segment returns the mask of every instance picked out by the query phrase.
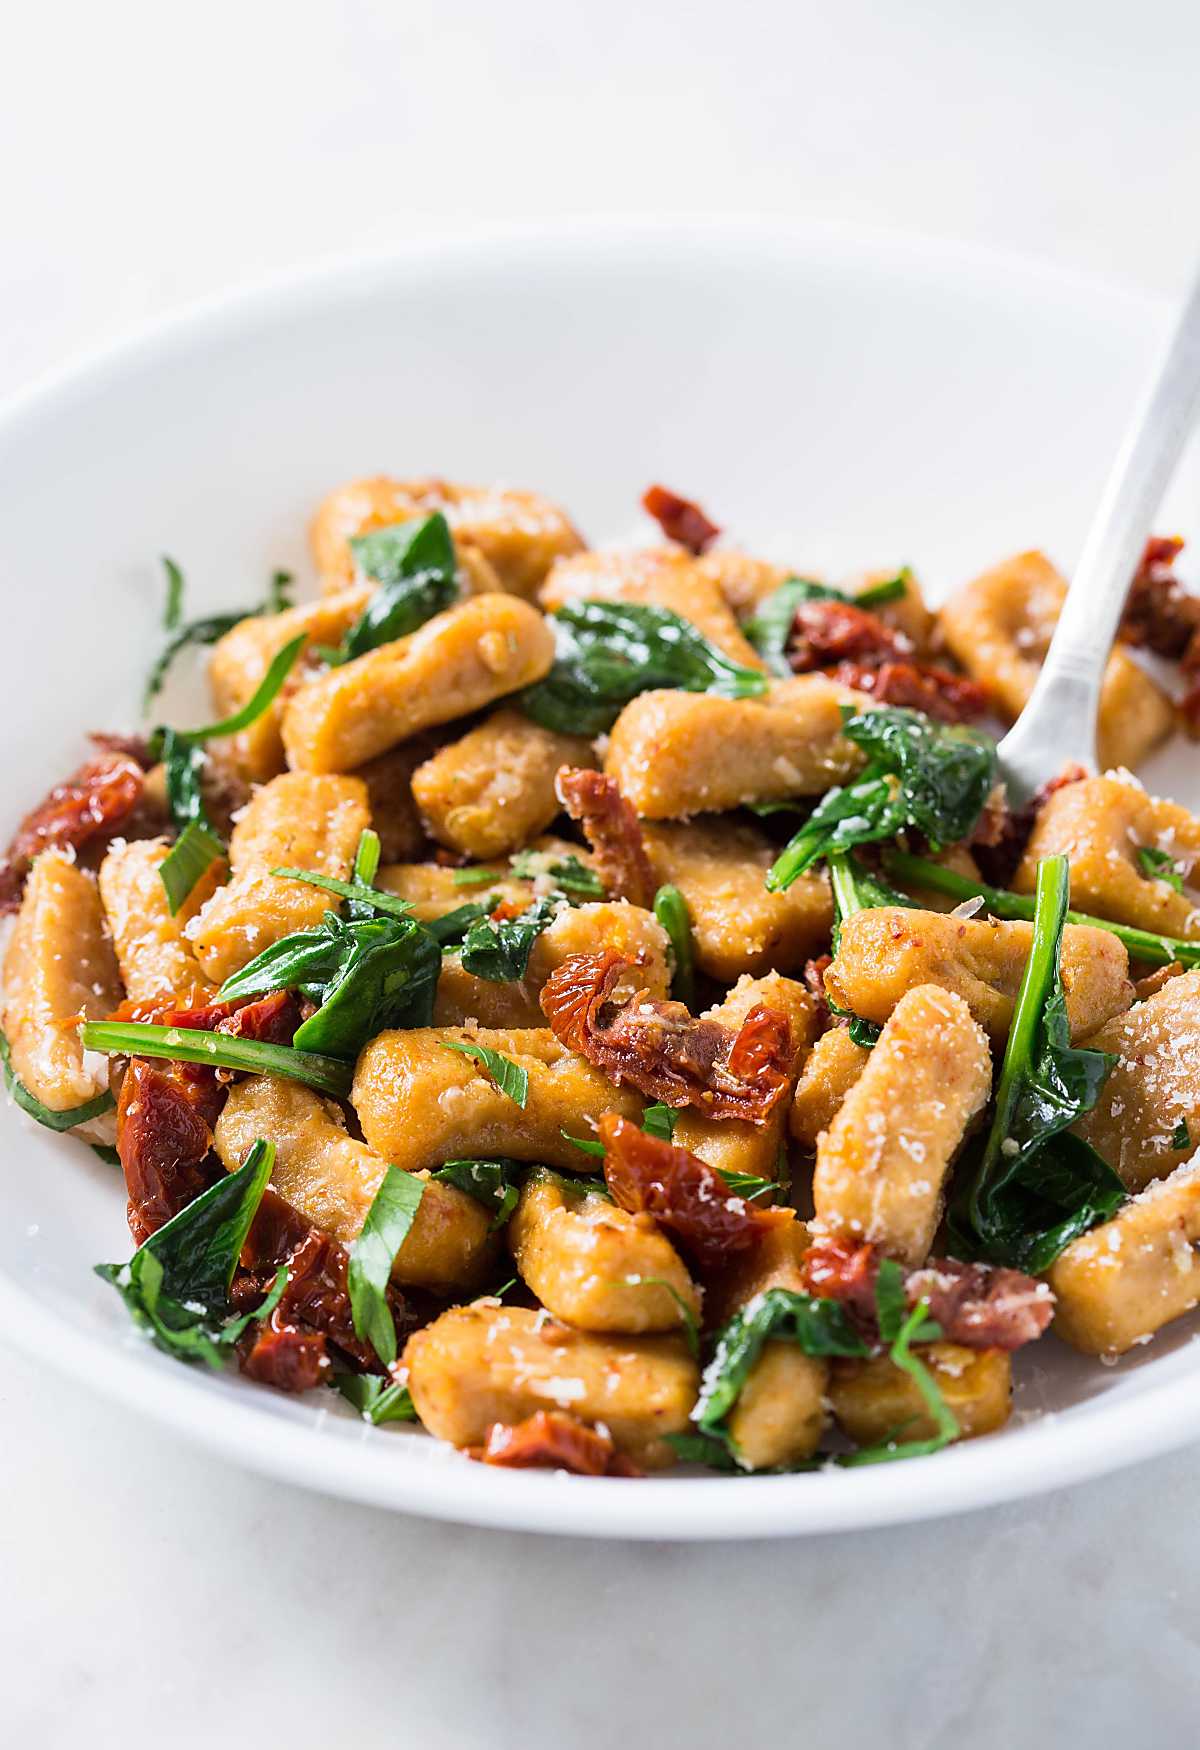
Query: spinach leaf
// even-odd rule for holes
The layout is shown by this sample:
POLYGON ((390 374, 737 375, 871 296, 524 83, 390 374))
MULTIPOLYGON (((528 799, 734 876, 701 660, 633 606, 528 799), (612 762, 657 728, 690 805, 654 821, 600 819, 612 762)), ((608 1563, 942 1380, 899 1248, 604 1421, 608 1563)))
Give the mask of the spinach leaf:
POLYGON ((1157 847, 1151 846, 1140 846, 1137 851, 1137 858, 1141 872, 1146 878, 1163 882, 1179 893, 1183 893, 1184 887, 1183 877, 1169 853, 1157 847))
POLYGON ((459 945, 472 925, 488 915, 483 906, 471 903, 463 905, 437 918, 429 920, 423 926, 443 951, 447 951, 459 945))
POLYGON ((100 1023, 85 1023, 80 1034, 84 1047, 111 1055, 144 1057, 206 1064, 256 1074, 274 1075, 297 1081, 337 1099, 347 1098, 352 1080, 352 1066, 343 1061, 286 1046, 244 1038, 217 1031, 178 1028, 146 1023, 100 1023))
POLYGON ((691 1419, 700 1433, 722 1443, 736 1460, 741 1461, 728 1430, 727 1421, 766 1342, 772 1338, 795 1342, 805 1354, 816 1356, 866 1356, 870 1352, 842 1303, 774 1287, 755 1297, 731 1317, 718 1334, 713 1356, 703 1375, 700 1394, 691 1419))
MULTIPOLYGON (((526 849, 513 854, 510 860, 510 875, 517 879, 536 880, 545 875, 552 880, 556 889, 570 897, 603 900, 608 892, 596 871, 584 863, 573 853, 559 858, 550 853, 526 849)), ((478 873, 475 871, 457 871, 455 880, 461 875, 478 873)))
POLYGON ((653 901, 654 916, 668 936, 672 948, 673 972, 671 989, 673 997, 691 1007, 695 997, 695 953, 690 916, 686 900, 680 890, 673 885, 667 884, 658 888, 653 901))
POLYGON ((334 1376, 333 1383, 339 1392, 365 1420, 376 1427, 391 1422, 416 1420, 416 1413, 407 1387, 394 1383, 389 1383, 377 1375, 337 1372, 334 1376))
MULTIPOLYGON (((889 872, 899 878, 961 900, 978 897, 983 899, 987 911, 995 917, 1012 920, 1032 920, 1036 903, 1031 896, 997 888, 925 859, 895 850, 886 850, 883 859, 889 872)), ((1107 930, 1125 945, 1131 957, 1157 967, 1177 962, 1186 967, 1200 965, 1200 941, 1171 938, 1068 908, 1066 923, 1107 930)))
POLYGON ((558 914, 560 899, 552 895, 536 901, 516 918, 495 921, 483 915, 470 925, 463 940, 460 957, 464 971, 491 982, 503 983, 524 978, 533 944, 558 914))
POLYGON ((293 1042, 297 1050, 353 1060, 368 1041, 386 1029, 428 1026, 432 1020, 435 992, 441 969, 441 950, 431 935, 413 920, 362 920, 346 924, 328 915, 352 942, 329 982, 322 989, 317 1012, 299 1026, 293 1042))
POLYGON ((1173 1131, 1171 1145, 1173 1149, 1186 1149, 1192 1147, 1188 1123, 1186 1117, 1178 1122, 1173 1131))
POLYGON ((731 697, 760 697, 767 689, 767 676, 738 664, 704 638, 692 624, 673 612, 653 605, 601 600, 587 600, 567 604, 549 617, 555 633, 557 657, 549 675, 519 696, 525 713, 545 727, 575 734, 594 735, 608 731, 625 704, 644 691, 660 688, 716 693, 731 697))
POLYGON ((216 642, 246 618, 279 611, 290 604, 288 593, 292 579, 286 571, 273 573, 266 602, 254 607, 226 612, 183 623, 185 581, 181 568, 169 557, 163 556, 162 561, 166 578, 163 624, 168 639, 163 651, 149 673, 143 695, 143 710, 147 712, 164 684, 168 673, 176 657, 188 646, 207 646, 216 642))
POLYGON ((415 519, 352 538, 349 544, 360 575, 379 584, 358 621, 347 632, 333 656, 334 665, 350 661, 374 649, 405 636, 454 603, 459 595, 455 550, 447 519, 440 511, 424 519, 415 519))
POLYGON ((152 1336, 158 1347, 184 1361, 202 1360, 214 1368, 222 1365, 225 1354, 250 1323, 268 1315, 281 1296, 287 1280, 287 1269, 280 1269, 266 1302, 252 1313, 233 1317, 228 1295, 234 1272, 274 1164, 275 1145, 260 1138, 251 1148, 242 1167, 205 1192, 147 1239, 127 1265, 96 1265, 96 1273, 117 1288, 135 1322, 152 1336))
POLYGON ((396 1360, 397 1342, 393 1318, 386 1295, 396 1255, 412 1227, 425 1189, 423 1181, 406 1171, 391 1165, 387 1166, 359 1235, 352 1245, 347 1272, 347 1284, 355 1333, 361 1340, 370 1341, 380 1361, 388 1367, 396 1360))
POLYGON ((116 1103, 111 1091, 105 1090, 90 1100, 72 1108, 57 1110, 47 1107, 26 1087, 13 1070, 9 1043, 6 1036, 0 1031, 0 1064, 6 1089, 11 1099, 28 1115, 41 1125, 57 1132, 67 1131, 102 1115, 113 1109, 116 1103))
POLYGON ((907 827, 921 832, 934 848, 966 838, 980 816, 997 779, 996 744, 979 732, 956 725, 943 725, 907 708, 879 708, 849 717, 842 732, 870 756, 856 783, 829 791, 768 872, 766 884, 770 891, 782 891, 817 861, 858 845, 892 839, 907 827))
MULTIPOLYGON (((676 1111, 663 1103, 656 1103, 644 1109, 641 1128, 646 1134, 668 1142, 673 1140, 677 1117, 676 1111)), ((603 1153, 603 1144, 598 1144, 599 1151, 603 1153)))
POLYGON ((196 885, 217 859, 223 857, 225 848, 221 840, 198 819, 191 819, 160 865, 159 874, 166 893, 169 912, 175 915, 196 885))
MULTIPOLYGON (((846 918, 861 910, 894 905, 909 907, 911 902, 864 869, 850 852, 833 852, 828 859, 828 869, 835 910, 835 920, 832 940, 834 953, 838 952, 841 926, 846 918)), ((879 1039, 882 1029, 880 1025, 839 1007, 826 993, 826 1002, 832 1013, 848 1019, 850 1040, 861 1047, 871 1050, 879 1039)))
POLYGON ((452 870, 452 881, 454 886, 461 887, 488 885, 504 878, 502 872, 491 868, 472 866, 452 870))
POLYGON ((1090 1144, 1066 1132, 1075 1121, 1091 1110, 1116 1060, 1110 1054, 1072 1046, 1060 970, 1061 941, 1068 907, 1069 865, 1062 855, 1044 859, 1038 864, 1033 941, 1019 990, 997 1087, 993 1121, 982 1150, 977 1150, 955 1201, 951 1223, 953 1239, 964 1255, 1012 1265, 1035 1274, 1046 1269, 1067 1243, 1116 1211, 1127 1195, 1119 1178, 1090 1144))
POLYGON ((431 1175, 432 1179, 451 1184, 483 1205, 493 1215, 492 1230, 503 1226, 516 1208, 521 1180, 527 1170, 527 1164, 508 1157, 499 1157, 492 1159, 460 1159, 447 1162, 431 1175))
POLYGON ((492 1080, 498 1089, 522 1109, 526 1106, 528 1095, 528 1071, 500 1053, 478 1043, 462 1041, 441 1041, 442 1048, 451 1050, 472 1058, 492 1080))

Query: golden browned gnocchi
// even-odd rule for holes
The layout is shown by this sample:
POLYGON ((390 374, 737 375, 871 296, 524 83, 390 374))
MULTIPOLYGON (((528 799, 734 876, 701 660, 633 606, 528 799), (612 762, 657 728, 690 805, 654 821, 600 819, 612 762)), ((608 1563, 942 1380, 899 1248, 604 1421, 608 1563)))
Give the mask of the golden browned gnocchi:
POLYGON ((517 598, 494 594, 475 597, 436 616, 416 631, 343 664, 301 685, 288 701, 283 716, 283 741, 289 763, 300 770, 322 773, 350 771, 426 728, 455 720, 543 677, 553 660, 553 637, 539 613, 517 598))
POLYGON ((349 544, 352 538, 441 511, 453 530, 459 562, 477 572, 484 567, 494 580, 492 586, 530 597, 557 557, 578 551, 583 543, 565 513, 540 494, 508 488, 468 486, 430 477, 403 481, 381 476, 355 481, 331 493, 317 510, 309 532, 317 570, 334 590, 355 577, 354 557, 349 544))
MULTIPOLYGON (((1026 1347, 1048 1330, 1109 1362, 1199 1306, 1200 822, 1130 777, 1053 771, 1029 810, 1014 807, 994 740, 974 726, 988 703, 1013 716, 1028 697, 1062 603, 1063 581, 1037 553, 995 568, 934 614, 908 569, 831 588, 726 545, 701 508, 660 486, 644 500, 670 545, 587 552, 566 513, 536 493, 377 475, 331 492, 311 524, 321 600, 245 617, 215 643, 207 727, 113 737, 25 818, 0 866, 0 907, 16 913, 5 953, 1 1055, 12 1098, 40 1124, 117 1148, 135 1257, 107 1271, 140 1330, 167 1351, 294 1393, 334 1389, 372 1425, 412 1420, 486 1464, 624 1477, 678 1463, 767 1472, 903 1459, 1002 1427, 1026 1347)), ((1194 670, 1200 605, 1170 572, 1179 543, 1154 541, 1137 573, 1122 635, 1194 670)), ((1118 645, 1103 690, 1101 761, 1131 765, 1167 733, 1170 701, 1118 645)), ((180 622, 182 580, 170 567, 169 620, 180 622)))

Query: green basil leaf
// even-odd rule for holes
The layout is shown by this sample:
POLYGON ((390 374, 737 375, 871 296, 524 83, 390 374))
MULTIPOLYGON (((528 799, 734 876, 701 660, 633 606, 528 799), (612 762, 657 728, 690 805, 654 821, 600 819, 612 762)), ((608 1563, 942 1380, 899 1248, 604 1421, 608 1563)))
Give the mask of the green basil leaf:
POLYGON ((193 822, 209 830, 202 792, 202 777, 207 760, 203 747, 183 733, 168 728, 160 731, 156 738, 160 757, 163 763, 168 810, 175 825, 183 831, 193 822))
POLYGON ((1169 853, 1157 847, 1151 846, 1140 846, 1137 851, 1137 859, 1142 874, 1149 879, 1161 881, 1182 895, 1184 888, 1183 877, 1169 853))
POLYGON ((454 909, 438 918, 426 921, 424 927, 442 950, 449 950, 459 945, 472 925, 487 915, 483 905, 469 903, 454 909))
POLYGON ((928 1304, 922 1300, 913 1308, 896 1333, 889 1352, 890 1360, 914 1381, 937 1430, 933 1437, 900 1443, 893 1437, 874 1447, 864 1448, 837 1461, 849 1468, 931 1455, 958 1437, 961 1430, 958 1422, 946 1403, 934 1375, 911 1350, 911 1342, 937 1340, 928 1334, 931 1330, 940 1336, 940 1329, 927 1318, 928 1304))
POLYGON ((424 1182, 405 1170, 389 1165, 386 1170, 351 1252, 346 1275, 355 1333, 361 1340, 370 1341, 380 1361, 387 1367, 396 1360, 397 1340, 387 1292, 396 1255, 410 1231, 424 1192, 424 1182))
POLYGON ((491 868, 472 866, 452 870, 452 881, 455 886, 464 887, 490 884, 504 879, 501 872, 491 868))
POLYGON ((528 1096, 528 1074, 526 1070, 501 1054, 481 1044, 462 1041, 440 1041, 442 1048, 451 1050, 472 1058, 491 1078, 499 1090, 515 1103, 519 1108, 524 1109, 528 1096))
POLYGON ((103 1115, 114 1108, 116 1103, 111 1091, 106 1090, 92 1099, 72 1108, 56 1111, 44 1105, 23 1083, 12 1068, 10 1047, 6 1036, 0 1031, 0 1065, 8 1094, 23 1111, 41 1125, 57 1132, 64 1132, 103 1115))
POLYGON ((223 857, 225 848, 221 840, 198 819, 191 819, 159 867, 159 875, 166 893, 169 912, 175 916, 197 883, 217 859, 223 857))
POLYGON ((337 653, 339 662, 349 661, 407 635, 453 604, 460 594, 453 540, 445 516, 439 511, 424 519, 415 519, 352 538, 350 544, 359 574, 379 584, 358 621, 347 632, 337 653))
POLYGON ((675 885, 666 884, 658 888, 653 901, 654 916, 666 933, 671 944, 673 965, 672 990, 673 997, 691 1007, 695 999, 695 957, 691 921, 686 899, 675 885))
POLYGON ((528 715, 546 728, 592 736, 609 730, 623 706, 645 690, 670 687, 734 697, 760 697, 767 689, 767 678, 762 672, 739 665, 703 637, 696 627, 672 611, 649 604, 599 600, 586 600, 567 604, 548 617, 556 635, 556 659, 548 676, 522 693, 520 703, 528 715))
POLYGON ((890 1346, 895 1342, 909 1314, 905 1289, 904 1271, 894 1259, 884 1257, 880 1260, 875 1288, 876 1316, 881 1340, 890 1346))
POLYGON ((508 1157, 499 1157, 492 1159, 460 1159, 447 1162, 431 1175, 432 1179, 448 1183, 481 1203, 493 1217, 492 1230, 503 1226, 516 1208, 520 1185, 528 1169, 527 1164, 508 1157))
POLYGON ((292 580, 288 572, 273 573, 266 602, 254 607, 215 614, 184 624, 183 617, 185 585, 182 569, 171 559, 163 555, 162 561, 166 577, 163 627, 169 636, 163 651, 151 668, 143 693, 143 711, 147 712, 160 691, 177 656, 188 646, 211 646, 244 620, 261 614, 277 612, 290 605, 289 587, 292 580))
POLYGON ((536 901, 516 918, 493 921, 485 915, 470 925, 462 944, 461 963, 465 971, 490 982, 510 982, 524 978, 535 939, 555 920, 560 903, 551 896, 536 901))
MULTIPOLYGON (((677 1116, 675 1110, 663 1103, 655 1103, 644 1110, 641 1128, 647 1134, 668 1142, 673 1140, 677 1116)), ((602 1154, 604 1145, 598 1145, 602 1154)))
POLYGON ((526 849, 513 854, 510 860, 510 876, 517 879, 536 880, 544 875, 554 882, 556 888, 571 897, 603 900, 607 895, 607 889, 594 869, 586 865, 573 853, 562 858, 546 852, 526 849))
POLYGON ((300 1082, 339 1100, 349 1096, 353 1066, 336 1059, 323 1057, 290 1047, 217 1032, 161 1026, 147 1023, 103 1023, 86 1023, 80 1031, 84 1047, 111 1055, 134 1056, 208 1064, 255 1074, 275 1075, 300 1082))
POLYGON ((603 1158, 606 1152, 604 1144, 595 1139, 574 1137, 564 1129, 560 1129, 560 1135, 570 1144, 581 1152, 597 1158, 603 1158))
POLYGON ((416 1413, 407 1387, 394 1383, 389 1383, 377 1375, 339 1372, 334 1375, 333 1383, 339 1392, 365 1420, 376 1426, 399 1421, 411 1422, 416 1420, 416 1413))
POLYGON ((1187 1117, 1181 1119, 1175 1127, 1172 1136, 1172 1149, 1188 1149, 1192 1147, 1187 1117))
POLYGON ((379 889, 361 880, 346 881, 290 866, 281 866, 270 869, 273 876, 311 885, 337 895, 365 910, 367 914, 376 913, 399 919, 409 919, 413 908, 412 903, 379 889))
POLYGON ((782 1189, 782 1182, 778 1180, 770 1180, 758 1175, 750 1174, 728 1169, 718 1168, 718 1172, 730 1190, 747 1201, 751 1201, 773 1190, 782 1189))

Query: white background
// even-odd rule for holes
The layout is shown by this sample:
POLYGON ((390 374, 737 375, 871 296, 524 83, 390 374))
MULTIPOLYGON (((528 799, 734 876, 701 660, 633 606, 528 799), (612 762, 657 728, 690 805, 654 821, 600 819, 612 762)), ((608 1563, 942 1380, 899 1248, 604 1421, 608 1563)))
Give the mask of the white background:
MULTIPOLYGON (((754 211, 915 230, 1018 250, 1167 293, 1180 290, 1198 244, 1200 11, 1191 0, 750 0, 630 7, 549 0, 212 1, 188 8, 156 0, 0 0, 0 393, 16 389, 68 355, 195 297, 321 256, 495 222, 607 212, 754 211)), ((898 1748, 1194 1743, 1200 1691, 1200 1564, 1194 1451, 1064 1496, 909 1530, 759 1547, 610 1547, 435 1527, 324 1501, 235 1472, 5 1354, 0 1357, 0 1703, 4 1741, 39 1747, 268 1741, 292 1746, 563 1747, 887 1743, 898 1748)))

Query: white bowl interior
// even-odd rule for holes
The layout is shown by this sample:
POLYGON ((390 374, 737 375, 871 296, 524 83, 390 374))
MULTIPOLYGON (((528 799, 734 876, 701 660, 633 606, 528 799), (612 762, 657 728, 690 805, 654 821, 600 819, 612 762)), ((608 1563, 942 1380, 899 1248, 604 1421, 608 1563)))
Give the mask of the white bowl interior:
MULTIPOLYGON (((910 561, 935 596, 1012 551, 1039 544, 1068 567, 1167 317, 1156 304, 1019 264, 920 246, 730 226, 660 232, 641 229, 476 242, 323 272, 200 312, 51 383, 0 418, 0 537, 8 615, 0 672, 13 751, 0 779, 0 816, 11 824, 78 755, 84 730, 132 726, 144 668, 159 646, 160 552, 185 565, 191 611, 252 603, 281 564, 308 578, 305 520, 328 487, 362 473, 436 473, 534 486, 567 504, 594 542, 651 534, 635 509, 641 489, 656 478, 700 499, 738 541, 810 569, 843 572, 910 561)), ((0 1197, 0 1292, 8 1334, 100 1387, 260 1468, 358 1498, 479 1523, 618 1536, 736 1536, 870 1524, 984 1504, 1096 1472, 1200 1433, 1200 1355, 1188 1320, 1112 1369, 1085 1362, 1049 1340, 1019 1359, 1018 1413, 1007 1432, 934 1458, 875 1470, 740 1480, 672 1476, 641 1485, 490 1472, 403 1430, 370 1430, 325 1402, 298 1402, 177 1367, 132 1336, 121 1305, 89 1267, 129 1254, 119 1173, 10 1110, 0 1197)), ((1190 455, 1157 527, 1194 534, 1197 461, 1190 455)), ((1186 752, 1174 752, 1147 775, 1180 800, 1200 801, 1186 752)))

